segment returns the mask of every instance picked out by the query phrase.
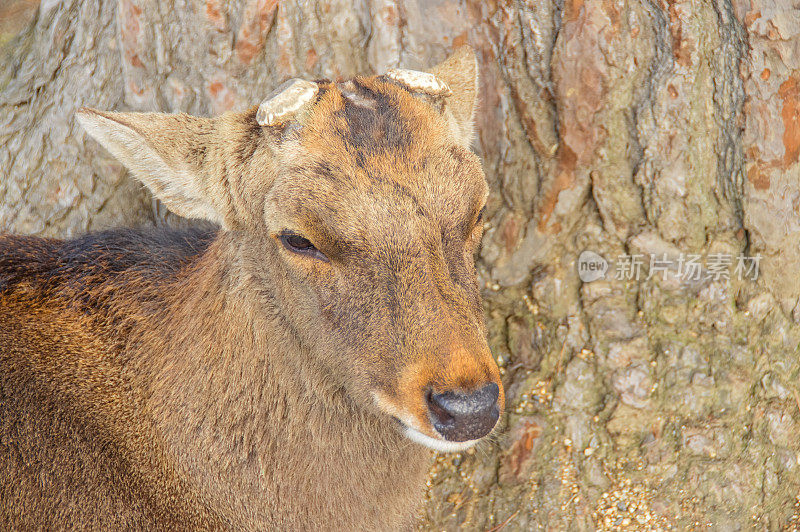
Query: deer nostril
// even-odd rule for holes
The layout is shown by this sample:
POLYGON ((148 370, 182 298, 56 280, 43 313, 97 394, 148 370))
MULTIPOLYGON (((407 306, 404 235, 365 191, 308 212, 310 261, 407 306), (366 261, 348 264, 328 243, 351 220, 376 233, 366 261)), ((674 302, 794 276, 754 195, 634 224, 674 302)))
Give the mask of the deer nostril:
POLYGON ((491 383, 476 391, 470 392, 463 392, 447 391, 436 395, 429 390, 426 394, 426 398, 430 415, 434 428, 446 439, 450 441, 465 441, 481 438, 490 432, 494 427, 499 417, 499 408, 497 403, 499 396, 499 388, 497 384, 491 383))
POLYGON ((447 410, 446 406, 441 403, 441 394, 434 395, 431 389, 429 388, 426 393, 426 400, 429 410, 435 419, 443 423, 447 423, 452 421, 453 417, 447 410))

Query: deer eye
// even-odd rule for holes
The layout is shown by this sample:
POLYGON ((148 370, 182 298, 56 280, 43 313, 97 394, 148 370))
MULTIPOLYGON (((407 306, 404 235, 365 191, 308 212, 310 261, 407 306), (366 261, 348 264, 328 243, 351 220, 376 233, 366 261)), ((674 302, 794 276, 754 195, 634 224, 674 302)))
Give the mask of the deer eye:
POLYGON ((330 260, 313 245, 311 241, 304 237, 296 233, 288 232, 284 232, 279 235, 280 241, 286 249, 295 253, 309 256, 327 262, 330 260))

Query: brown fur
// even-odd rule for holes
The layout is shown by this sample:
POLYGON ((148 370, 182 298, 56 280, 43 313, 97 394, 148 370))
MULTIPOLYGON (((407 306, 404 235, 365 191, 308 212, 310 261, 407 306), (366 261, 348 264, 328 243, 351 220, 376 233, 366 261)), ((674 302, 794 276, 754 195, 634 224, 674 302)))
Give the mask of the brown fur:
POLYGON ((216 233, 112 231, 65 242, 17 236, 0 236, 0 528, 183 529, 394 529, 411 524, 431 452, 404 436, 393 416, 436 438, 427 414, 424 391, 469 390, 500 379, 487 345, 472 256, 481 236, 476 221, 487 191, 478 160, 467 148, 475 99, 459 87, 475 87, 474 56, 464 49, 435 70, 454 90, 453 100, 435 106, 380 76, 324 85, 317 100, 290 124, 270 129, 254 125, 255 110, 209 119, 172 115, 84 112, 89 129, 174 211, 219 222, 224 229, 216 233), (318 260, 287 251, 278 238, 287 228, 308 237, 329 261, 318 260))

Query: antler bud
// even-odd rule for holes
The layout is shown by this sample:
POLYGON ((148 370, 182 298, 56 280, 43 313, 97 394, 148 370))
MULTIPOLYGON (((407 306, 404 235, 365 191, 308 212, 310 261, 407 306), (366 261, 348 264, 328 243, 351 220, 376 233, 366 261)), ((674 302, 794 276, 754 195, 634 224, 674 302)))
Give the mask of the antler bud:
POLYGON ((389 78, 404 86, 409 90, 413 92, 421 92, 433 96, 442 96, 446 97, 452 94, 450 87, 444 82, 431 73, 401 69, 391 69, 384 74, 389 78))
POLYGON ((293 117, 301 108, 314 99, 319 91, 319 87, 315 82, 299 79, 292 79, 283 84, 274 95, 261 102, 256 115, 256 120, 259 125, 264 126, 280 125, 293 117))

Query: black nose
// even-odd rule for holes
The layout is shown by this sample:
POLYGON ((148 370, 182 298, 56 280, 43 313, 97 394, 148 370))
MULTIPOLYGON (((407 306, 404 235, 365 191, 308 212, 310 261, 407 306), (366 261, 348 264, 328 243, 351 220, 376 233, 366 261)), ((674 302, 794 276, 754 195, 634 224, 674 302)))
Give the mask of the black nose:
POLYGON ((493 429, 499 417, 499 408, 497 403, 499 395, 499 388, 497 384, 491 383, 473 392, 460 392, 448 391, 438 394, 428 393, 427 398, 428 406, 434 427, 446 440, 458 442, 477 439, 483 437, 493 429))

